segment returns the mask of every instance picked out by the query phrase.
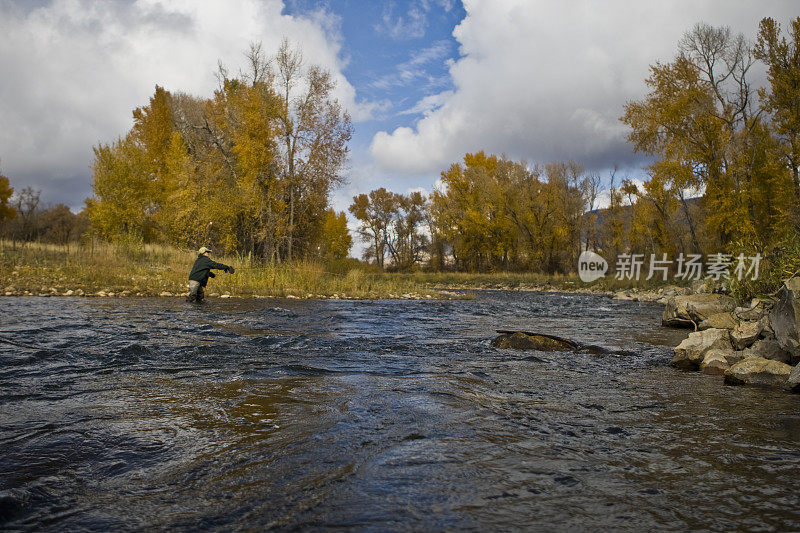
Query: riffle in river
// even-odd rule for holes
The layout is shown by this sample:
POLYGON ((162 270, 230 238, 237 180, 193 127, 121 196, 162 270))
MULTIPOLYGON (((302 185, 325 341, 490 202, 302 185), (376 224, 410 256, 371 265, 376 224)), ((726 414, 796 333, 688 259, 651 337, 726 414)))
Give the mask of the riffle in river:
POLYGON ((687 333, 660 327, 660 304, 615 301, 601 296, 522 292, 478 292, 476 299, 452 301, 210 300, 200 307, 175 299, 4 298, 3 335, 39 349, 0 344, 0 528, 7 530, 329 530, 663 530, 800 530, 800 396, 769 389, 723 387, 719 379, 669 368, 672 349, 687 333), (629 355, 509 350, 491 347, 495 329, 539 331, 625 352, 629 355))

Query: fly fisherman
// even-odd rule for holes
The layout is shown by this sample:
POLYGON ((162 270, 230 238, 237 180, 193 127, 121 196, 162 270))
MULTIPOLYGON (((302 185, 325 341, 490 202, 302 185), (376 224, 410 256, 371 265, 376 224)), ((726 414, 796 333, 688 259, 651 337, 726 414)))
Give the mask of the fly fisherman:
POLYGON ((189 275, 189 294, 186 301, 193 302, 202 302, 204 297, 204 291, 209 277, 215 277, 215 274, 210 271, 214 269, 222 270, 233 275, 235 271, 233 267, 216 262, 210 259, 211 250, 205 247, 201 247, 198 251, 198 256, 189 275))

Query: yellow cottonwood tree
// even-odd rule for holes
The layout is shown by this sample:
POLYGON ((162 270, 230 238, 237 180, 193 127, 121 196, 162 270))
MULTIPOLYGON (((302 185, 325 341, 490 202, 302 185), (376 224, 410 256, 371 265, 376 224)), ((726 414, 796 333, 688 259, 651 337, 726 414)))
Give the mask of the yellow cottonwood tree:
POLYGON ((15 217, 16 215, 16 211, 10 204, 10 199, 14 192, 14 188, 10 186, 10 180, 4 175, 0 174, 0 224, 15 217))
POLYGON ((518 163, 479 152, 465 155, 463 164, 454 164, 441 175, 442 189, 434 192, 431 199, 432 235, 441 255, 448 246, 457 268, 470 270, 515 269, 527 268, 547 272, 564 272, 574 269, 581 246, 581 232, 585 224, 589 189, 584 185, 583 166, 571 161, 546 165, 543 169, 529 169, 525 163, 518 163))
POLYGON ((770 88, 759 88, 762 108, 771 115, 773 127, 781 142, 781 155, 791 175, 795 202, 794 212, 800 207, 800 16, 791 21, 788 30, 788 39, 781 35, 781 26, 771 18, 763 18, 759 25, 758 40, 755 49, 755 56, 767 64, 767 73, 770 88))
MULTIPOLYGON (((651 174, 663 182, 663 189, 671 191, 683 206, 695 251, 704 242, 726 246, 732 242, 753 239, 765 217, 779 226, 783 210, 780 198, 763 205, 765 191, 781 191, 781 172, 776 176, 769 161, 775 153, 774 145, 762 120, 752 109, 753 93, 746 75, 754 62, 751 50, 743 37, 734 35, 727 29, 698 24, 686 34, 680 44, 680 53, 673 62, 666 64, 657 63, 651 67, 651 75, 646 82, 651 91, 643 100, 626 104, 622 120, 632 128, 629 137, 636 150, 655 155, 659 158, 651 168, 651 174), (704 190, 702 205, 704 224, 692 219, 684 196, 687 189, 704 190), (698 229, 705 227, 706 236, 697 235, 698 229)), ((776 233, 778 227, 768 227, 768 233, 776 233)))
POLYGON ((322 228, 321 257, 328 259, 344 259, 348 254, 352 245, 352 238, 347 227, 347 218, 344 212, 337 212, 333 209, 329 208, 326 213, 322 228))
POLYGON ((330 75, 316 66, 304 67, 285 41, 273 62, 279 69, 278 75, 270 71, 270 62, 263 56, 260 45, 252 45, 247 55, 251 71, 233 78, 220 68, 220 85, 211 98, 203 99, 179 93, 174 95, 157 85, 148 105, 134 109, 132 130, 115 144, 95 147, 94 178, 94 197, 86 201, 93 228, 107 240, 163 240, 186 247, 202 243, 220 247, 229 252, 239 251, 278 261, 317 254, 331 188, 340 183, 351 131, 349 119, 332 96, 334 83, 330 75))
POLYGON ((146 171, 147 165, 142 152, 130 135, 110 145, 100 145, 94 148, 95 159, 93 165, 93 187, 94 197, 86 201, 88 215, 93 229, 102 237, 110 241, 141 242, 152 239, 155 233, 151 217, 151 208, 153 204, 151 176, 146 171))

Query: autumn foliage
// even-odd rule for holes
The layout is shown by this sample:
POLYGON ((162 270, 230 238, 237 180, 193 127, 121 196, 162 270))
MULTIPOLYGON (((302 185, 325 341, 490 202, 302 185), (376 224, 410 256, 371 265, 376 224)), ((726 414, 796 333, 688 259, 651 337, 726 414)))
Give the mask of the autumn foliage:
POLYGON ((86 202, 93 229, 106 240, 114 242, 164 242, 181 247, 196 247, 202 243, 230 252, 247 253, 270 260, 289 260, 316 256, 322 248, 338 256, 345 242, 338 233, 334 244, 321 241, 332 232, 325 228, 329 193, 340 181, 351 131, 350 119, 332 96, 334 85, 329 74, 315 66, 305 67, 300 54, 285 41, 271 62, 263 56, 260 45, 252 45, 248 54, 250 72, 231 78, 223 68, 219 71, 220 86, 209 99, 170 93, 158 85, 148 105, 133 111, 134 126, 126 136, 111 144, 95 146, 93 197, 86 202))
MULTIPOLYGON (((631 146, 651 159, 644 181, 618 175, 617 167, 602 176, 573 161, 531 164, 477 151, 442 171, 436 189, 428 196, 416 191, 401 195, 383 187, 353 197, 349 210, 365 248, 364 258, 384 270, 528 271, 548 274, 574 272, 580 252, 591 248, 610 258, 625 253, 675 257, 680 254, 762 254, 776 279, 800 267, 800 16, 785 29, 769 17, 760 22, 755 44, 723 28, 698 23, 683 36, 673 60, 652 64, 643 99, 627 102, 621 112, 631 146), (760 62, 767 72, 767 86, 753 87, 753 67, 760 62)), ((163 242, 186 248, 203 243, 273 261, 313 258, 339 260, 347 255, 352 242, 345 213, 334 212, 327 203, 330 192, 341 180, 351 132, 350 119, 332 96, 333 82, 327 73, 313 66, 306 68, 299 53, 285 42, 271 60, 264 59, 259 45, 250 46, 248 72, 232 78, 221 68, 219 88, 207 100, 157 87, 148 104, 133 111, 134 126, 122 139, 95 147, 93 196, 86 204, 93 231, 111 242, 163 242)))
POLYGON ((748 253, 774 257, 782 253, 783 268, 800 261, 786 249, 797 243, 800 208, 800 17, 791 24, 788 40, 781 36, 780 26, 769 18, 762 21, 755 46, 727 29, 698 24, 685 34, 674 61, 654 64, 646 81, 649 92, 642 100, 626 103, 621 120, 630 127, 628 139, 636 150, 654 158, 644 182, 618 178, 616 168, 609 173, 606 207, 596 210, 601 178, 574 161, 534 165, 480 152, 468 154, 441 174, 439 187, 428 198, 416 197, 417 210, 409 210, 409 198, 381 188, 355 197, 349 211, 360 221, 361 238, 368 247, 365 257, 385 268, 411 269, 424 255, 430 268, 469 271, 532 271, 546 273, 574 272, 580 252, 589 249, 603 252, 612 259, 622 253, 676 257, 680 254, 748 253), (754 90, 749 79, 751 68, 758 59, 766 63, 770 86, 754 90), (400 254, 395 244, 407 241, 411 253, 400 254), (415 238, 416 225, 423 229, 415 238))

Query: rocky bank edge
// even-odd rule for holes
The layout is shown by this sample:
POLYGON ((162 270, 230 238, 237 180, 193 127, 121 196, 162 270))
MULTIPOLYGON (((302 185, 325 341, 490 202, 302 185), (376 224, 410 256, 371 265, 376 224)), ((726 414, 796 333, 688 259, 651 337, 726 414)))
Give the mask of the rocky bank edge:
MULTIPOLYGON (((424 292, 398 293, 390 292, 373 296, 343 293, 323 294, 315 294, 296 291, 299 295, 290 293, 283 295, 266 295, 254 294, 234 295, 214 292, 205 294, 207 298, 272 299, 340 299, 353 300, 376 299, 435 300, 459 300, 470 299, 469 295, 440 289, 433 289, 424 292)), ((95 291, 79 289, 60 290, 54 287, 49 288, 43 288, 39 291, 21 290, 17 289, 13 286, 9 286, 4 289, 0 289, 0 296, 19 297, 28 296, 49 297, 57 297, 61 296, 74 297, 120 298, 133 297, 187 297, 189 292, 153 291, 139 291, 125 290, 117 292, 110 290, 103 290, 95 291)))
POLYGON ((706 374, 723 375, 725 384, 779 387, 800 393, 800 293, 800 275, 786 281, 774 297, 755 299, 745 306, 738 306, 734 298, 721 294, 675 294, 666 298, 661 324, 670 327, 694 327, 694 331, 674 349, 674 356, 670 362, 673 367, 684 370, 698 370, 706 374))
MULTIPOLYGON (((800 285, 800 275, 787 280, 774 298, 752 300, 748 306, 738 306, 736 300, 724 294, 708 293, 705 283, 699 282, 690 288, 667 286, 651 291, 623 290, 613 294, 613 298, 619 300, 657 302, 665 304, 661 323, 668 327, 692 327, 695 331, 676 347, 670 365, 683 370, 699 370, 706 374, 723 375, 725 384, 781 387, 794 392, 800 392, 800 285)), ((545 351, 574 349, 573 345, 563 346, 538 334, 502 332, 501 336, 494 339, 492 345, 499 348, 530 349, 545 351)))

